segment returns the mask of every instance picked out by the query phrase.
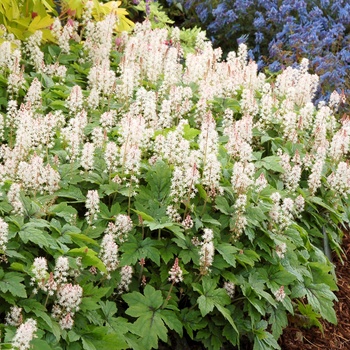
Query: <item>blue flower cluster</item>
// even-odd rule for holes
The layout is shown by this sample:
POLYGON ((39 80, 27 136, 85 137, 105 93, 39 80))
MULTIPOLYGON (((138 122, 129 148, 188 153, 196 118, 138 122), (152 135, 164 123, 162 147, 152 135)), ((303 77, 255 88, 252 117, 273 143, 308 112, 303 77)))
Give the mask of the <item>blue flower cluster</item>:
POLYGON ((319 75, 321 79, 320 93, 325 97, 334 89, 350 94, 350 4, 349 0, 217 0, 165 0, 170 4, 181 3, 186 10, 196 14, 198 20, 207 31, 214 44, 228 50, 236 49, 237 43, 246 42, 251 49, 250 54, 258 63, 261 68, 267 66, 272 71, 277 71, 288 65, 294 64, 304 57, 309 58, 311 70, 319 75))

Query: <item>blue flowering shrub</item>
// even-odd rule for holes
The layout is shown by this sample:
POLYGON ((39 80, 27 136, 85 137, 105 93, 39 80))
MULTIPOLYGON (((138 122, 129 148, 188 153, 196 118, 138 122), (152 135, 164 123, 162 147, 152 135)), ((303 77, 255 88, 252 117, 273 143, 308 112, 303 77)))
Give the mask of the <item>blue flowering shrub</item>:
POLYGON ((191 19, 191 25, 194 21, 192 18, 196 17, 216 45, 228 50, 235 49, 239 43, 245 42, 251 50, 250 53, 251 57, 258 61, 259 67, 268 67, 270 71, 275 72, 300 61, 303 56, 310 60, 310 67, 313 72, 319 75, 321 84, 320 93, 327 98, 333 89, 342 90, 348 95, 349 89, 348 76, 350 60, 350 52, 349 48, 350 38, 350 3, 346 0, 315 0, 311 1, 301 0, 288 0, 284 1, 272 0, 224 0, 220 1, 204 0, 167 0, 168 5, 173 5, 183 9, 191 19))

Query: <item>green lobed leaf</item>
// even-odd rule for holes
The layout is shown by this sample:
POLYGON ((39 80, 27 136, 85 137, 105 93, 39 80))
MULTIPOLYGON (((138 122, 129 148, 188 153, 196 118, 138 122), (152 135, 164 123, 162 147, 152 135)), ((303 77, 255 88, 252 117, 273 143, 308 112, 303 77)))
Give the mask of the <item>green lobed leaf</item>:
POLYGON ((226 243, 220 243, 215 247, 217 251, 221 254, 224 260, 229 264, 234 267, 236 267, 236 256, 239 249, 230 244, 226 243))
MULTIPOLYGON (((129 307, 126 311, 126 314, 137 318, 131 329, 133 333, 137 334, 142 342, 144 349, 150 349, 153 347, 157 347, 158 339, 165 341, 167 340, 167 329, 162 318, 162 310, 160 309, 164 302, 161 291, 155 290, 152 286, 147 285, 144 290, 144 295, 138 292, 134 292, 126 294, 122 297, 127 303, 129 307)), ((165 317, 171 324, 174 330, 179 327, 179 322, 172 323, 171 319, 166 317, 170 315, 166 312, 165 317)))
POLYGON ((0 291, 4 293, 8 292, 14 296, 20 297, 23 298, 27 298, 27 295, 25 286, 21 283, 24 279, 25 278, 21 275, 15 272, 7 272, 0 281, 0 291))
POLYGON ((107 271, 105 266, 101 260, 97 257, 97 253, 91 249, 85 246, 86 247, 76 248, 72 249, 67 252, 68 255, 82 257, 82 265, 86 267, 91 266, 97 267, 101 272, 106 273, 107 271))
POLYGON ((277 339, 282 335, 283 330, 288 324, 288 320, 286 310, 279 304, 277 308, 272 308, 271 313, 269 319, 269 323, 271 327, 272 334, 276 340, 277 339))

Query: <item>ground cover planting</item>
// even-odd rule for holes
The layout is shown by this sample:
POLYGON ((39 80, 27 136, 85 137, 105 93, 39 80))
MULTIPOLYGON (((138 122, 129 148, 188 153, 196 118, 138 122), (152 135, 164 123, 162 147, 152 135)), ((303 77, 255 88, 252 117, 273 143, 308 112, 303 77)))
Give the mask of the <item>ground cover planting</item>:
POLYGON ((197 31, 194 45, 189 45, 188 34, 177 28, 152 28, 149 20, 135 24, 133 32, 117 34, 118 18, 113 8, 99 20, 93 19, 92 2, 87 1, 79 18, 71 16, 62 21, 54 20, 50 29, 53 40, 45 43, 40 29, 22 41, 2 27, 0 43, 0 215, 0 316, 0 342, 3 349, 78 350, 177 348, 238 349, 280 349, 278 341, 291 315, 307 324, 322 327, 321 319, 336 324, 337 320, 333 305, 337 288, 334 267, 330 260, 330 250, 341 257, 342 230, 349 221, 350 169, 349 161, 350 119, 337 113, 344 96, 334 91, 326 102, 313 103, 320 77, 308 72, 310 62, 306 59, 274 76, 259 72, 257 63, 249 59, 247 46, 242 44, 223 59, 221 48, 214 49, 203 32, 197 31))

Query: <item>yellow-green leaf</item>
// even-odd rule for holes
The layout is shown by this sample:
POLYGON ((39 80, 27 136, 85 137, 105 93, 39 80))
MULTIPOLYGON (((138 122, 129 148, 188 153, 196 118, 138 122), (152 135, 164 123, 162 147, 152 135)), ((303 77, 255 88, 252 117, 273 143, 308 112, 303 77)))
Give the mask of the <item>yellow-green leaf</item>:
POLYGON ((54 21, 54 20, 52 17, 48 16, 46 16, 42 18, 38 15, 39 16, 36 16, 30 24, 28 28, 28 31, 34 33, 35 31, 49 27, 54 21))

